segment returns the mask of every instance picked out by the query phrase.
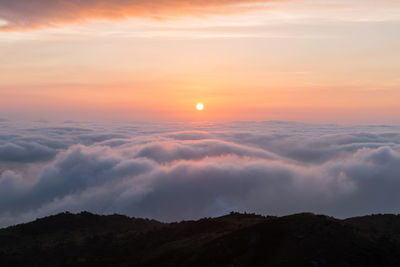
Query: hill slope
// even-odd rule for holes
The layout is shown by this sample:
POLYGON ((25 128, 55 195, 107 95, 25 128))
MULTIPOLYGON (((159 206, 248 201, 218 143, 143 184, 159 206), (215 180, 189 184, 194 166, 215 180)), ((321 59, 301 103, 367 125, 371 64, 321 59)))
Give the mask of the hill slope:
POLYGON ((344 266, 400 266, 400 216, 390 215, 374 215, 340 220, 330 217, 305 213, 282 217, 265 217, 256 215, 233 213, 222 217, 166 224, 152 220, 131 218, 119 215, 101 216, 85 212, 77 214, 64 213, 0 230, 0 266, 344 266))

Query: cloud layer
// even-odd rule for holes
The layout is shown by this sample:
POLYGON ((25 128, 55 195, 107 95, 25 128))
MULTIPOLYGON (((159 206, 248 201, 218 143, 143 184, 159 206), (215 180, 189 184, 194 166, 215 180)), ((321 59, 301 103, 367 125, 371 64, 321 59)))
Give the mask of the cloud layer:
POLYGON ((392 126, 341 127, 332 125, 311 125, 278 122, 250 123, 243 122, 221 125, 196 126, 188 129, 186 125, 158 124, 103 125, 70 123, 61 125, 37 122, 34 127, 16 126, 4 120, 0 141, 0 225, 4 226, 67 210, 74 212, 85 210, 105 214, 114 212, 169 221, 220 215, 233 210, 276 215, 307 211, 322 213, 342 217, 381 212, 399 213, 400 207, 400 128, 392 126))
POLYGON ((187 15, 197 15, 215 13, 227 13, 243 11, 252 8, 249 4, 264 2, 270 2, 273 0, 198 0, 194 1, 176 0, 148 0, 144 1, 136 0, 88 0, 84 1, 76 0, 39 0, 35 1, 19 0, 2 0, 0 3, 0 19, 6 20, 7 24, 1 28, 4 30, 24 30, 33 28, 52 27, 62 24, 80 22, 93 19, 122 19, 135 16, 154 18, 161 18, 166 16, 187 15))

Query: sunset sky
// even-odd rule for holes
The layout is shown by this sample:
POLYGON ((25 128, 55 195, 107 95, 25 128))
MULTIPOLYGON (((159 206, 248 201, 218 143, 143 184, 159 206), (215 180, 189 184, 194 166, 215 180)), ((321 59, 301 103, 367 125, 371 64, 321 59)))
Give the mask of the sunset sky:
POLYGON ((267 215, 282 215, 309 211, 343 218, 374 213, 400 213, 400 0, 394 0, 145 0, 0 0, 0 227, 6 226, 65 211, 78 212, 83 210, 103 214, 117 213, 166 221, 183 220, 222 215, 231 211, 252 212, 267 215))
POLYGON ((182 121, 286 120, 325 123, 400 123, 400 1, 392 0, 278 1, 246 0, 181 1, 177 0, 116 0, 68 1, 38 0, 34 1, 12 0, 0 0, 0 117, 11 118, 62 120, 72 119, 182 121), (196 111, 196 103, 204 103, 204 111, 196 111))

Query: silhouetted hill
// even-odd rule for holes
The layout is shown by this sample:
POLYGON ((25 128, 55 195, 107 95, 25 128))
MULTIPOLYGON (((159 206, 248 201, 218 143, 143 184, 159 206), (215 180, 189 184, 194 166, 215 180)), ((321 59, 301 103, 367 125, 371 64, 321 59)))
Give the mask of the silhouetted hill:
POLYGON ((249 214, 232 213, 218 218, 207 218, 196 221, 186 221, 168 224, 146 219, 131 218, 119 215, 102 216, 84 212, 79 214, 64 213, 0 230, 0 266, 300 266, 400 266, 400 216, 392 215, 374 215, 340 220, 330 217, 305 213, 282 217, 267 217, 249 214))

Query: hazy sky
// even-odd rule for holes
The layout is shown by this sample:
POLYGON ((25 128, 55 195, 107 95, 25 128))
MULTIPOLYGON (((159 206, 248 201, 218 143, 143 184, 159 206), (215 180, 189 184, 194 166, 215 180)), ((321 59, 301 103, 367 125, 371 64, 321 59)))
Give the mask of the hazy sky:
POLYGON ((400 118, 400 0, 340 0, 336 1, 276 0, 0 0, 0 227, 63 211, 89 210, 98 213, 120 213, 163 220, 178 220, 220 215, 235 210, 277 215, 309 211, 344 217, 380 212, 398 213, 400 181, 400 118), (198 103, 204 103, 204 111, 195 111, 198 103))
POLYGON ((0 117, 9 118, 156 120, 217 120, 290 120, 314 122, 355 123, 400 123, 400 1, 347 0, 331 1, 309 1, 303 0, 281 1, 221 0, 205 1, 151 0, 147 1, 129 0, 54 1, 50 0, 25 1, 21 0, 0 0, 0 117), (194 111, 197 102, 204 102, 205 110, 201 112, 194 111))

